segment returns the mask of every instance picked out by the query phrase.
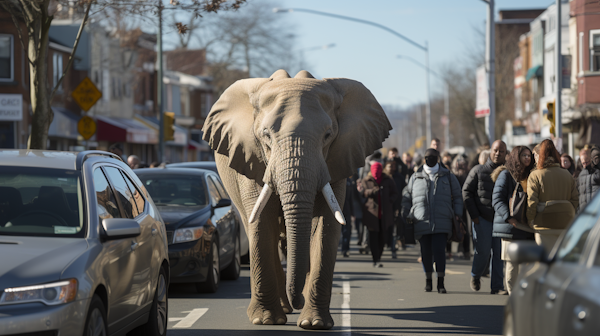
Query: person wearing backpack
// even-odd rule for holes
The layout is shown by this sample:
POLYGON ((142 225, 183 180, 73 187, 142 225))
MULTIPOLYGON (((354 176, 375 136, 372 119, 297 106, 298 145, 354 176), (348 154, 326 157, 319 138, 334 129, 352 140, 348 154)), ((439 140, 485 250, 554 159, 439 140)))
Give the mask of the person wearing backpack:
POLYGON ((495 169, 491 176, 493 181, 495 181, 492 198, 492 204, 495 211, 494 216, 492 236, 502 238, 501 254, 501 258, 505 263, 504 284, 506 290, 510 296, 515 281, 518 275, 518 265, 511 262, 508 256, 507 250, 510 243, 515 240, 534 240, 534 231, 527 226, 527 222, 525 215, 527 204, 527 180, 534 166, 533 155, 530 149, 524 146, 516 146, 510 153, 506 164, 495 169))

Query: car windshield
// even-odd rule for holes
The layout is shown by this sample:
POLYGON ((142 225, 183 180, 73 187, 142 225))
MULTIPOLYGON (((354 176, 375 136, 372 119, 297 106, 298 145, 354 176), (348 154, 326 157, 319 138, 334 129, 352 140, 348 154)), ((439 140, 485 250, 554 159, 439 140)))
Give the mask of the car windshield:
POLYGON ((157 206, 175 206, 196 207, 200 208, 207 205, 207 195, 205 185, 201 176, 170 176, 164 175, 160 176, 140 175, 139 177, 157 206))
POLYGON ((83 237, 85 233, 83 215, 83 205, 80 181, 80 175, 79 171, 57 169, 22 167, 0 167, 0 235, 60 237, 83 237))

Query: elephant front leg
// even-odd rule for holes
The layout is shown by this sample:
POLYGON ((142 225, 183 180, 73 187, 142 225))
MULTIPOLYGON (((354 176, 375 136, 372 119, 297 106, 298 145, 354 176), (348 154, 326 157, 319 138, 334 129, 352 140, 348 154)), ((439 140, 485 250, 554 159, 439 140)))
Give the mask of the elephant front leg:
MULTIPOLYGON (((334 324, 330 311, 330 307, 334 270, 341 228, 341 224, 338 223, 323 197, 322 193, 318 193, 315 203, 315 216, 313 220, 313 234, 311 238, 311 267, 309 276, 304 289, 305 305, 298 319, 297 325, 305 329, 331 329, 334 324)), ((344 199, 345 187, 345 179, 331 186, 342 209, 344 199)))
MULTIPOLYGON (((250 246, 251 301, 247 310, 247 314, 251 323, 259 325, 285 324, 287 319, 280 293, 285 292, 285 281, 278 251, 279 229, 278 218, 280 206, 280 201, 276 196, 272 196, 259 218, 253 223, 248 223, 248 230, 250 246)), ((250 212, 254 204, 245 204, 245 208, 250 212)), ((290 307, 286 297, 285 302, 290 307)))

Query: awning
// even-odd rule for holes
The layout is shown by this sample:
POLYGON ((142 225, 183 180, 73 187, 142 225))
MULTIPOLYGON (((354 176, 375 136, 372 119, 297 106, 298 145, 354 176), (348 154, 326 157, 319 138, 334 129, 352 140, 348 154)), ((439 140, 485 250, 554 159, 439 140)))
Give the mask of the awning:
POLYGON ((78 136, 77 124, 81 116, 63 108, 56 107, 52 107, 52 111, 54 112, 54 117, 48 131, 48 137, 54 137, 63 138, 77 140, 78 136))
POLYGON ((144 144, 158 144, 158 137, 157 132, 138 121, 133 119, 97 116, 97 141, 122 142, 144 144))
POLYGON ((190 139, 188 143, 188 150, 195 150, 203 152, 208 152, 210 151, 210 147, 207 145, 209 144, 204 141, 201 142, 203 143, 199 143, 195 141, 190 139))
POLYGON ((533 77, 542 77, 543 75, 543 67, 542 65, 538 65, 531 68, 527 71, 526 77, 526 81, 528 81, 533 77))

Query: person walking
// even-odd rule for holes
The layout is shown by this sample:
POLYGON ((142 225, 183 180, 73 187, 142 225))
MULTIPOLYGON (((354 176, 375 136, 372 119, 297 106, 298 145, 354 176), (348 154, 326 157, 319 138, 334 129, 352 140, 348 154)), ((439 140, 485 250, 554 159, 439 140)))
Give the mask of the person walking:
POLYGON ((531 227, 536 230, 535 239, 538 244, 544 247, 545 251, 549 253, 559 236, 573 219, 579 203, 579 195, 575 181, 569 172, 560 167, 560 156, 551 140, 546 139, 540 145, 537 167, 529 176, 527 183, 527 218, 531 227))
POLYGON ((366 199, 365 208, 363 212, 363 225, 369 230, 369 243, 373 260, 373 267, 384 267, 380 262, 388 230, 394 223, 393 205, 398 195, 395 184, 392 178, 383 173, 383 168, 380 162, 372 162, 370 169, 370 173, 362 180, 360 190, 366 199))
POLYGON ((508 255, 508 246, 512 241, 521 240, 534 240, 533 230, 528 228, 526 220, 524 216, 526 210, 527 180, 534 165, 531 150, 524 146, 516 146, 510 153, 505 165, 497 168, 492 174, 492 179, 495 183, 493 191, 492 202, 495 212, 493 226, 493 237, 498 237, 502 239, 501 252, 501 259, 505 262, 504 283, 505 288, 509 295, 510 295, 518 274, 518 264, 513 264, 508 255), (522 204, 518 200, 523 200, 522 204))
POLYGON ((563 153, 561 156, 561 167, 567 170, 573 175, 575 174, 575 165, 573 160, 570 155, 566 154, 568 153, 563 153))
POLYGON ((581 212, 600 188, 600 167, 598 167, 598 163, 593 163, 592 157, 596 156, 597 158, 600 151, 598 148, 593 148, 592 150, 584 149, 580 152, 581 161, 584 168, 580 173, 577 179, 577 184, 579 195, 579 211, 581 212))
POLYGON ((342 212, 346 223, 346 225, 342 225, 342 251, 343 257, 349 257, 350 242, 352 230, 352 218, 354 218, 353 195, 352 195, 354 187, 351 177, 348 177, 346 181, 346 191, 344 205, 342 212))
MULTIPOLYGON (((459 183, 462 191, 463 187, 469 172, 468 168, 468 164, 467 157, 459 153, 454 159, 452 163, 452 172, 456 177, 459 183)), ((471 256, 470 241, 471 232, 470 225, 466 225, 465 229, 465 233, 462 244, 463 259, 470 260, 471 256)), ((462 217, 463 223, 470 223, 466 209, 463 202, 463 213, 462 217)))
POLYGON ((444 281, 446 261, 445 254, 446 243, 452 232, 453 220, 458 220, 462 216, 463 208, 460 185, 456 177, 447 169, 439 163, 439 154, 434 148, 429 148, 425 154, 425 164, 410 178, 409 182, 402 195, 402 217, 406 220, 411 220, 414 224, 415 238, 419 240, 421 248, 422 262, 426 277, 426 284, 425 291, 431 292, 433 287, 432 278, 434 261, 437 274, 437 285, 438 293, 446 293, 444 281))
POLYGON ((396 148, 392 148, 388 153, 388 157, 384 165, 384 173, 391 177, 394 181, 399 195, 394 203, 394 225, 389 229, 387 245, 392 249, 392 258, 397 259, 397 242, 401 245, 403 249, 406 249, 403 237, 403 227, 401 217, 399 214, 400 210, 401 197, 400 196, 406 184, 407 166, 402 162, 398 156, 398 152, 396 148))
POLYGON ((491 254, 492 258, 491 283, 491 294, 503 294, 503 266, 501 258, 501 238, 491 236, 493 231, 494 210, 492 206, 492 196, 494 184, 490 176, 494 170, 505 162, 506 152, 506 145, 503 141, 497 140, 492 145, 489 156, 484 164, 475 166, 469 173, 462 190, 464 202, 472 220, 472 227, 474 250, 474 255, 471 274, 471 289, 478 292, 481 287, 481 277, 485 271, 491 254))

